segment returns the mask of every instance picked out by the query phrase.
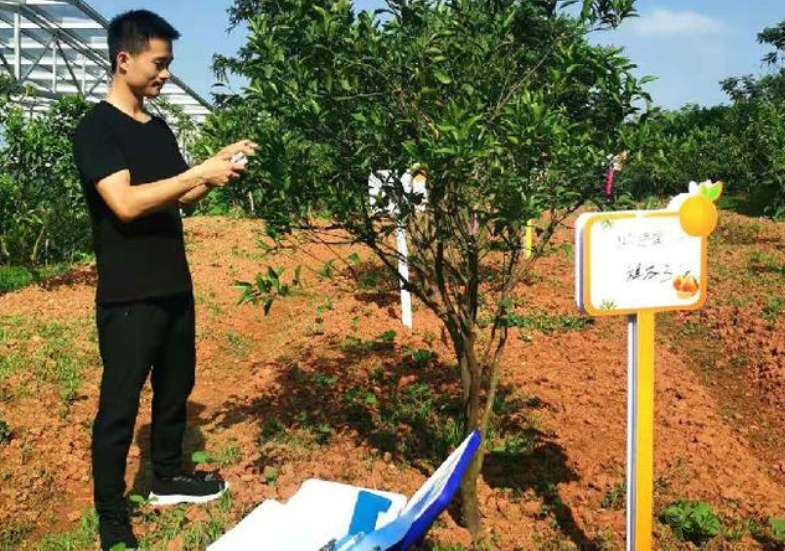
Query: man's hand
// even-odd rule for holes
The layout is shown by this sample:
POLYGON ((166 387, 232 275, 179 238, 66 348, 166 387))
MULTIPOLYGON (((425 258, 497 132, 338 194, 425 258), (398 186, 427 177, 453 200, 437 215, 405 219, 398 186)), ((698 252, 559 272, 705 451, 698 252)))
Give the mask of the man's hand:
POLYGON ((241 152, 248 156, 254 155, 255 151, 259 146, 253 141, 246 139, 247 140, 242 140, 227 146, 222 149, 216 156, 228 153, 230 157, 236 153, 241 152))
POLYGON ((196 167, 197 171, 208 187, 223 187, 232 179, 239 177, 245 170, 245 166, 240 164, 236 164, 231 161, 232 154, 228 152, 222 152, 217 155, 208 159, 196 167))

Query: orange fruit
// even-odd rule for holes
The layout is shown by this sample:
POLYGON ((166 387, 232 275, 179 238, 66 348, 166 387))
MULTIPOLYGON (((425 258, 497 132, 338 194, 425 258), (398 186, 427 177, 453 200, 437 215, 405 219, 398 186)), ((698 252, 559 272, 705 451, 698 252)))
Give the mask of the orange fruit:
POLYGON ((699 288, 699 284, 697 280, 692 276, 687 276, 681 290, 684 292, 689 293, 693 295, 697 292, 699 288))
POLYGON ((700 196, 692 196, 685 200, 681 206, 679 212, 681 226, 687 234, 696 237, 706 237, 712 233, 716 227, 718 218, 717 208, 712 201, 700 196))

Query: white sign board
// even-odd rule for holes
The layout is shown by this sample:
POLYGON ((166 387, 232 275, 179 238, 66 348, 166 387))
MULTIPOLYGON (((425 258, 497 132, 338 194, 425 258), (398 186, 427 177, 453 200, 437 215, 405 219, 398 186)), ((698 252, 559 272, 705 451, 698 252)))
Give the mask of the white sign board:
POLYGON ((578 218, 576 230, 576 303, 582 311, 595 316, 629 314, 645 311, 689 310, 701 308, 706 298, 707 269, 706 238, 689 236, 682 228, 678 212, 666 211, 628 211, 622 212, 584 214, 578 218))

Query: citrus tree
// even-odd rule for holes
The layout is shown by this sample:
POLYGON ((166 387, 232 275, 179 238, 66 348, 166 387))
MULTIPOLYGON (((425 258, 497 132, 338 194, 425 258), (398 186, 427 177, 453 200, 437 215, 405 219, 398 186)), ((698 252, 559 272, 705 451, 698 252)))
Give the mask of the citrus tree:
POLYGON ((54 102, 46 112, 36 116, 26 107, 10 102, 10 94, 25 94, 6 81, 5 85, 0 83, 0 209, 0 264, 24 265, 34 268, 46 264, 61 262, 71 262, 80 258, 90 250, 91 236, 89 216, 84 205, 77 171, 72 152, 72 139, 79 121, 89 107, 89 103, 78 97, 64 97, 54 102))
MULTIPOLYGON (((450 337, 461 373, 465 433, 487 430, 499 381, 499 367, 508 337, 508 321, 516 286, 561 222, 601 191, 607 155, 621 149, 620 128, 646 96, 619 48, 593 46, 586 38, 591 31, 612 28, 634 13, 634 0, 586 0, 579 3, 554 0, 389 0, 381 11, 356 13, 349 0, 236 0, 230 11, 233 24, 248 23, 249 40, 236 57, 216 57, 217 74, 238 73, 250 81, 243 96, 216 116, 224 120, 213 129, 238 128, 261 144, 251 174, 257 196, 256 212, 275 233, 315 227, 313 214, 328 212, 336 227, 370 249, 396 275, 398 258, 392 234, 402 225, 409 237, 411 280, 404 285, 443 322, 450 337), (427 174, 427 198, 404 187, 400 176, 412 167, 427 174), (372 205, 368 190, 369 173, 391 168, 383 183, 383 200, 372 205), (526 222, 540 219, 534 256, 523 259, 526 222)), ((485 452, 480 451, 468 470, 461 489, 464 519, 474 537, 483 532, 476 490, 485 452)))
POLYGON ((758 42, 773 49, 763 59, 770 69, 769 73, 759 77, 749 75, 727 79, 722 82, 723 88, 733 101, 734 128, 743 146, 744 155, 736 159, 739 164, 746 164, 755 179, 756 190, 766 204, 765 213, 775 218, 785 218, 785 111, 785 19, 777 25, 763 29, 758 35, 758 42))

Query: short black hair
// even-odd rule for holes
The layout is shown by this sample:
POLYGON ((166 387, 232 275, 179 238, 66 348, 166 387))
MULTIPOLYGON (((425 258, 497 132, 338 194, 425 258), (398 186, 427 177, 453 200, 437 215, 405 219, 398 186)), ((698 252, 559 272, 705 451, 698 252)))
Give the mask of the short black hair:
POLYGON ((112 19, 108 28, 108 42, 112 74, 117 71, 117 56, 121 51, 125 51, 133 55, 137 55, 145 51, 151 39, 163 39, 171 42, 180 38, 180 33, 159 15, 147 10, 132 10, 121 14, 112 19))

